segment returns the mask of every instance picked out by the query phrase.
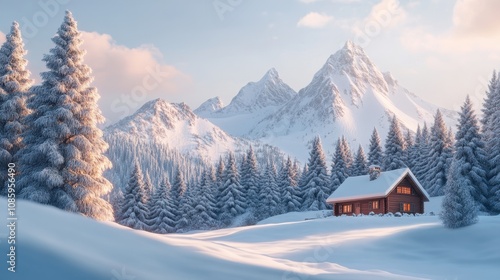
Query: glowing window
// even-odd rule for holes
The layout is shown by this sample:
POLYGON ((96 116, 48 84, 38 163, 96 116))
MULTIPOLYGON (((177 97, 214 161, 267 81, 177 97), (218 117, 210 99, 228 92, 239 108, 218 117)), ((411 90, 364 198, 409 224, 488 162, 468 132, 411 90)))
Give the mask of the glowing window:
POLYGON ((403 212, 411 212, 411 204, 409 203, 404 203, 402 204, 403 212))
POLYGON ((397 193, 400 194, 407 194, 411 195, 412 194, 411 189, 410 187, 405 187, 399 186, 401 187, 397 187, 397 193))
POLYGON ((342 212, 344 213, 348 213, 352 212, 352 204, 345 204, 347 205, 343 205, 342 208, 342 212))
POLYGON ((372 209, 379 209, 379 201, 378 200, 376 201, 372 201, 371 206, 372 204, 372 209))

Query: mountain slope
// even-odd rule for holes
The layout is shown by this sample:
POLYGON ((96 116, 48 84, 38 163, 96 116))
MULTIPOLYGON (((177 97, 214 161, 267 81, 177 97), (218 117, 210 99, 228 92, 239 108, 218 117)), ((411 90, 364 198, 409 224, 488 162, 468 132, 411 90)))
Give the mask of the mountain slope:
POLYGON ((230 133, 235 133, 233 127, 238 127, 237 135, 241 135, 250 139, 258 139, 277 146, 287 152, 296 156, 301 160, 306 160, 308 155, 308 148, 307 143, 316 135, 321 135, 327 154, 333 154, 333 144, 339 136, 345 135, 353 146, 358 144, 367 145, 371 133, 374 127, 378 129, 381 137, 385 138, 389 125, 389 118, 395 115, 403 127, 412 131, 416 131, 417 125, 426 122, 430 124, 437 109, 442 111, 448 124, 455 124, 455 113, 431 104, 422 100, 404 88, 394 79, 390 73, 382 73, 370 59, 362 48, 349 41, 342 48, 330 56, 308 85, 286 103, 270 112, 261 115, 243 113, 239 115, 249 119, 258 119, 253 122, 244 122, 235 115, 229 117, 209 118, 212 122, 216 123, 230 133))
POLYGON ((206 107, 213 102, 214 98, 210 99, 205 102, 198 108, 194 112, 200 116, 206 118, 232 135, 241 136, 247 133, 250 128, 285 104, 298 94, 281 80, 276 69, 272 68, 257 82, 251 82, 244 86, 232 100, 228 105, 218 110, 207 110, 206 107))

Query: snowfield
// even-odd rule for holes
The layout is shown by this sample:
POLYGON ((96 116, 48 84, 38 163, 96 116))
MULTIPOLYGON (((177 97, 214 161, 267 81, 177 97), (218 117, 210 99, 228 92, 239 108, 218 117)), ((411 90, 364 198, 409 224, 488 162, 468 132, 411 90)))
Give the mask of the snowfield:
MULTIPOLYGON (((0 279, 71 279, 75 280, 104 279, 108 280, 143 279, 315 279, 497 279, 500 272, 500 238, 500 216, 481 216, 478 224, 469 227, 453 230, 444 228, 437 216, 402 217, 322 217, 328 214, 321 212, 291 213, 270 218, 258 225, 184 234, 160 235, 128 229, 113 223, 103 223, 53 208, 24 201, 18 201, 17 263, 15 273, 7 272, 7 226, 0 227, 0 250, 3 256, 0 279)), ((0 198, 0 216, 6 217, 6 199, 0 198)))

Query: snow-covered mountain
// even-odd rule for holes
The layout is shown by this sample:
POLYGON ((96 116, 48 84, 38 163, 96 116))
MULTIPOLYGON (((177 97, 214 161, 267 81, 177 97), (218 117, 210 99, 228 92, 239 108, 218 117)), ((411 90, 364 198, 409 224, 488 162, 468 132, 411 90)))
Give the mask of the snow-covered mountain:
POLYGON ((297 94, 292 88, 282 81, 276 69, 272 68, 257 82, 250 82, 241 89, 228 105, 217 110, 210 110, 210 108, 215 108, 214 104, 220 105, 222 102, 217 102, 218 98, 212 98, 203 103, 201 106, 194 111, 197 115, 208 119, 232 135, 241 136, 247 134, 249 129, 287 103, 290 99, 294 98, 297 94))
POLYGON ((327 153, 333 153, 333 145, 339 136, 344 135, 349 139, 352 145, 367 145, 373 128, 377 128, 384 139, 389 127, 388 118, 395 114, 402 126, 412 131, 416 130, 418 124, 428 123, 432 124, 434 115, 437 109, 441 110, 448 124, 452 125, 455 121, 455 113, 424 101, 404 88, 394 79, 390 73, 382 73, 370 59, 362 48, 349 41, 344 46, 344 47, 329 57, 324 65, 314 76, 310 84, 291 97, 286 103, 265 114, 248 114, 249 110, 238 107, 241 111, 240 115, 234 114, 228 116, 217 113, 224 111, 227 107, 208 115, 209 120, 232 134, 239 135, 252 139, 258 139, 277 146, 304 161, 307 157, 307 144, 315 135, 320 135, 327 153), (244 120, 259 120, 252 122, 244 122, 238 116, 244 116, 244 120))
POLYGON ((157 185, 167 176, 172 176, 178 165, 182 167, 187 178, 195 178, 200 175, 205 163, 213 163, 230 151, 238 155, 244 153, 252 145, 258 160, 264 163, 269 157, 279 163, 283 155, 278 148, 256 141, 231 136, 218 127, 207 120, 199 117, 184 103, 176 104, 160 99, 156 99, 146 103, 136 112, 104 130, 104 136, 110 147, 107 154, 113 164, 113 168, 106 172, 106 176, 116 186, 125 186, 133 166, 133 161, 138 160, 142 167, 144 173, 148 174, 152 182, 157 185))
POLYGON ((213 113, 223 108, 224 106, 223 102, 221 101, 219 97, 215 97, 209 99, 203 103, 196 109, 193 112, 197 115, 202 117, 211 115, 213 113))

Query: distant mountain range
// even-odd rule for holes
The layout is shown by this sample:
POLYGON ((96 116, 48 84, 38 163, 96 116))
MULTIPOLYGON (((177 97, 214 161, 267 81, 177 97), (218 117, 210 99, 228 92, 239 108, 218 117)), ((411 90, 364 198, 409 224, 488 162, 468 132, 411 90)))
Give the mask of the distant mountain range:
POLYGON ((440 108, 449 126, 455 123, 456 113, 424 101, 403 87, 388 73, 381 72, 360 47, 348 40, 344 47, 329 57, 324 65, 314 76, 311 82, 297 93, 282 80, 275 69, 270 69, 258 82, 251 82, 244 86, 226 107, 218 97, 211 98, 193 111, 185 104, 172 104, 160 99, 148 102, 134 114, 105 129, 107 137, 119 138, 128 141, 140 141, 154 145, 162 145, 189 155, 213 162, 227 151, 242 152, 252 145, 262 148, 273 153, 280 153, 274 146, 304 162, 307 158, 309 150, 308 144, 317 134, 321 137, 327 154, 333 154, 335 140, 342 135, 346 136, 352 146, 360 144, 366 146, 374 126, 384 139, 389 127, 389 118, 395 114, 403 127, 414 132, 419 124, 427 123, 432 124, 435 111, 440 108))

